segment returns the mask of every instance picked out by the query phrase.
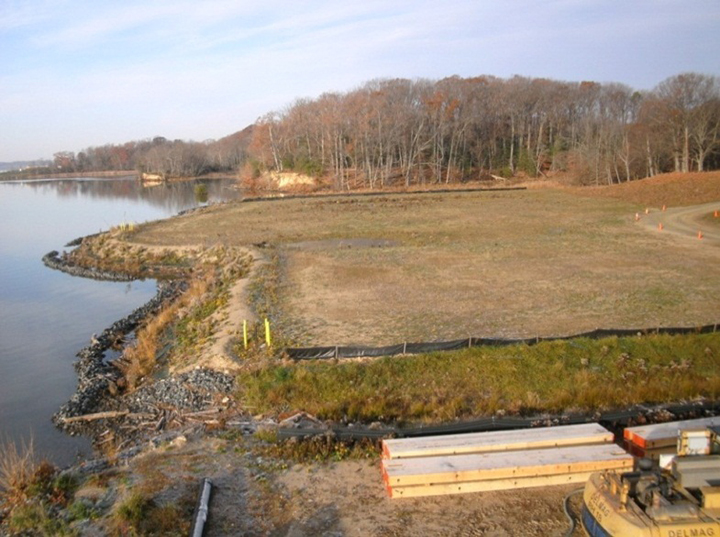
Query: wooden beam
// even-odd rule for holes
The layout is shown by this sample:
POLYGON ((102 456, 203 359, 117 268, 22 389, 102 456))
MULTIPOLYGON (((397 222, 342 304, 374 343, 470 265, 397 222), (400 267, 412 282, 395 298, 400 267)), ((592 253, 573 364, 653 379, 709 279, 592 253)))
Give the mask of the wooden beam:
POLYGON ((71 423, 83 421, 92 421, 100 419, 109 419, 128 416, 130 413, 126 410, 124 411, 111 411, 101 412, 83 415, 72 417, 68 417, 62 418, 62 423, 71 423))
POLYGON ((383 441, 383 458, 392 459, 505 451, 579 445, 600 444, 613 442, 613 434, 597 423, 504 431, 499 431, 404 439, 391 439, 383 441))
POLYGON ((593 472, 578 472, 576 473, 544 476, 476 481, 453 483, 439 483, 423 485, 400 487, 387 487, 388 493, 391 498, 405 498, 480 492, 559 485, 574 483, 584 483, 593 472))
POLYGON ((500 452, 447 456, 403 459, 386 459, 382 461, 383 478, 389 486, 426 485, 430 483, 446 483, 554 475, 597 471, 607 469, 619 469, 632 468, 634 458, 616 445, 594 445, 596 446, 562 447, 551 449, 540 449, 516 452, 500 452))
POLYGON ((650 449, 668 447, 676 445, 680 430, 700 429, 704 429, 710 426, 715 426, 720 425, 720 417, 713 417, 699 419, 670 422, 626 428, 624 432, 624 440, 644 449, 650 449))

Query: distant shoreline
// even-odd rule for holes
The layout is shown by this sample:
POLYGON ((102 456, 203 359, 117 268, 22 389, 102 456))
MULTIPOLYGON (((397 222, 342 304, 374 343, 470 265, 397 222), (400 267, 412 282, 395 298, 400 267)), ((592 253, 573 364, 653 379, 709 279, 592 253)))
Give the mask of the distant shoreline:
POLYGON ((85 172, 40 173, 25 173, 19 170, 17 173, 7 172, 0 174, 0 181, 24 180, 47 179, 84 178, 115 178, 133 176, 137 176, 137 172, 133 170, 125 170, 121 171, 107 171, 85 172))
MULTIPOLYGON (((122 171, 107 171, 85 172, 75 172, 26 174, 22 172, 13 173, 9 172, 0 173, 0 182, 27 180, 63 179, 86 178, 129 178, 127 177, 139 178, 138 172, 134 170, 126 170, 122 171)), ((227 173, 211 173, 195 177, 171 177, 166 182, 189 181, 199 179, 237 179, 234 175, 227 173)))

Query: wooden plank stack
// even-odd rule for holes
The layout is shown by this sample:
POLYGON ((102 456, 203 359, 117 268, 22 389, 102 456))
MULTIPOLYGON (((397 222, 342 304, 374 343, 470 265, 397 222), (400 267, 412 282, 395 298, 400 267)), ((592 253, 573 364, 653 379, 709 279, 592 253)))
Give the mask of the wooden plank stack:
POLYGON ((382 473, 390 498, 453 494, 584 482, 592 472, 608 469, 632 469, 633 458, 613 443, 613 435, 599 424, 590 424, 444 436, 385 440, 383 444, 382 473))
POLYGON ((700 430, 712 426, 720 426, 720 417, 706 418, 662 423, 625 428, 624 439, 626 448, 629 452, 638 457, 648 457, 657 459, 661 454, 676 454, 679 433, 683 430, 700 430))

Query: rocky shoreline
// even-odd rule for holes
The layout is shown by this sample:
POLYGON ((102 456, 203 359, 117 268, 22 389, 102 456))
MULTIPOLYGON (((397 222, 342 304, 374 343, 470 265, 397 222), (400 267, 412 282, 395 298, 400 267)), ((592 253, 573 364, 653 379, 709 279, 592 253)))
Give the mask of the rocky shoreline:
POLYGON ((150 422, 152 434, 158 434, 169 425, 173 415, 180 413, 201 413, 209 408, 217 409, 218 401, 222 402, 234 388, 235 379, 231 375, 208 369, 197 369, 178 375, 154 381, 128 394, 119 394, 123 380, 121 372, 105 359, 107 351, 114 347, 148 318, 158 313, 165 304, 175 298, 187 288, 187 281, 158 282, 158 292, 150 301, 114 323, 100 334, 92 336, 90 344, 79 351, 74 366, 78 376, 78 384, 75 392, 67 402, 53 415, 52 420, 57 427, 71 435, 83 434, 90 437, 97 443, 100 435, 112 430, 117 439, 128 441, 140 439, 150 422), (110 419, 87 420, 82 418, 104 412, 110 419))
MULTIPOLYGON (((127 447, 139 440, 155 437, 176 425, 188 425, 194 421, 193 414, 200 414, 205 420, 213 418, 212 412, 231 406, 229 395, 234 388, 235 378, 231 375, 217 371, 199 368, 177 375, 151 380, 130 393, 124 393, 125 381, 122 373, 108 358, 110 352, 123 347, 136 329, 188 289, 190 283, 182 278, 158 280, 156 295, 149 301, 114 323, 98 335, 93 334, 89 344, 77 353, 77 360, 74 364, 78 379, 76 391, 51 418, 58 428, 71 435, 84 435, 89 437, 97 447, 111 431, 116 444, 127 447)), ((48 267, 71 275, 98 280, 124 282, 139 279, 127 273, 80 266, 72 262, 71 257, 67 252, 60 253, 54 250, 43 256, 42 261, 48 267)), ((98 233, 70 241, 65 247, 76 247, 98 233)))
POLYGON ((116 389, 121 375, 119 371, 105 360, 105 353, 114 345, 133 331, 148 317, 157 313, 166 302, 178 296, 188 286, 184 281, 158 282, 158 290, 155 296, 146 304, 136 309, 124 318, 117 321, 97 336, 93 335, 90 344, 77 353, 78 359, 74 366, 78 376, 78 384, 75 394, 58 411, 53 417, 53 423, 64 429, 74 429, 64 424, 66 418, 79 416, 97 411, 100 403, 110 392, 112 385, 116 389))
MULTIPOLYGON (((49 268, 57 270, 75 276, 104 281, 126 282, 135 280, 139 278, 124 273, 91 268, 82 267, 68 262, 66 252, 61 255, 58 251, 54 250, 42 256, 42 262, 49 268)), ((70 243, 70 245, 77 245, 76 240, 70 243)))
MULTIPOLYGON (((124 379, 120 370, 107 359, 107 352, 124 345, 128 336, 149 318, 159 313, 165 305, 180 296, 188 287, 188 281, 181 279, 158 281, 157 294, 149 301, 114 323, 98 335, 93 335, 89 344, 77 353, 77 360, 74 364, 78 379, 76 391, 71 397, 52 417, 53 424, 68 434, 89 436, 97 446, 101 436, 111 431, 116 441, 126 446, 134 440, 158 435, 174 421, 183 422, 182 416, 194 413, 206 413, 209 407, 218 409, 218 402, 229 401, 228 395, 234 389, 234 376, 209 369, 197 369, 178 375, 153 381, 128 394, 123 394, 124 379), (93 419, 98 415, 104 415, 104 419, 93 419)), ((42 258, 46 266, 72 275, 99 280, 131 281, 137 278, 127 274, 77 266, 68 260, 68 255, 52 251, 42 258)), ((86 237, 82 237, 68 243, 68 247, 79 246, 86 237)))

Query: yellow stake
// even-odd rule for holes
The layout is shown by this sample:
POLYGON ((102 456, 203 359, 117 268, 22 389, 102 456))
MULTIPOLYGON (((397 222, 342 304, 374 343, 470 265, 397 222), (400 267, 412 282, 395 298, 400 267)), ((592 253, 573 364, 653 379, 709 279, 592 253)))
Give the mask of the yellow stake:
POLYGON ((268 347, 271 346, 270 324, 267 318, 266 317, 265 322, 265 329, 266 343, 268 347))
POLYGON ((244 347, 246 351, 248 347, 248 339, 247 324, 247 320, 244 320, 243 323, 244 347))

